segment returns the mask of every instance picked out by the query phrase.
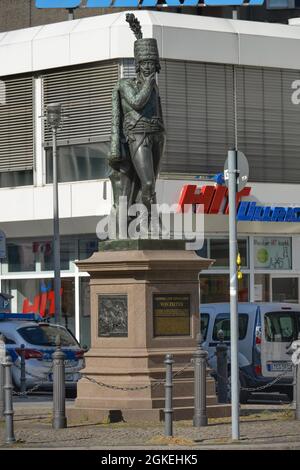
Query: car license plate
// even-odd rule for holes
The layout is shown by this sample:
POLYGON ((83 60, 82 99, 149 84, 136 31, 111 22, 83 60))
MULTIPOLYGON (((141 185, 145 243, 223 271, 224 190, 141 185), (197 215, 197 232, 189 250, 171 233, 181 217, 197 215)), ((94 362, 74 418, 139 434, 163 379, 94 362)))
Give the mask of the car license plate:
POLYGON ((291 370, 292 366, 291 362, 283 361, 282 362, 278 361, 276 362, 272 362, 267 364, 267 368, 269 371, 276 372, 282 372, 291 370))

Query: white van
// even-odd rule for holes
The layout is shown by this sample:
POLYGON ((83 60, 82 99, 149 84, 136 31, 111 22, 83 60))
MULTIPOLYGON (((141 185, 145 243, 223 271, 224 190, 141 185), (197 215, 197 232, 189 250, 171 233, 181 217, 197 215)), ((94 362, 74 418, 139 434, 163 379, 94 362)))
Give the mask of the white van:
MULTIPOLYGON (((292 397, 292 369, 291 356, 287 353, 292 341, 297 339, 300 332, 300 305, 296 304, 272 303, 238 303, 239 327, 239 350, 240 386, 250 388, 259 387, 272 381, 280 374, 284 375, 271 387, 265 391, 280 391, 292 397)), ((215 348, 219 341, 218 336, 219 330, 223 330, 225 343, 230 347, 230 303, 213 303, 211 304, 201 304, 200 309, 201 330, 203 338, 203 347, 207 350, 209 364, 212 369, 216 371, 216 363, 215 348)), ((242 390, 240 398, 242 403, 247 400, 249 394, 242 390)), ((228 350, 228 359, 230 364, 230 350, 228 350)))

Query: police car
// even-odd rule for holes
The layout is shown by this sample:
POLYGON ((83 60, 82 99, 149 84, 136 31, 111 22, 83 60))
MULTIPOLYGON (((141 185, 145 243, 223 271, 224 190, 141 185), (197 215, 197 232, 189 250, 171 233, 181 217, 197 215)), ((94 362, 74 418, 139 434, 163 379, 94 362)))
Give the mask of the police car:
POLYGON ((39 389, 52 389, 53 382, 52 357, 56 347, 56 336, 60 335, 61 348, 65 355, 65 380, 67 389, 75 389, 78 380, 80 376, 79 372, 84 366, 84 351, 70 332, 64 327, 60 325, 37 321, 34 314, 14 314, 0 313, 0 332, 4 337, 6 353, 10 355, 13 363, 12 372, 13 381, 16 388, 20 388, 21 366, 21 344, 25 347, 24 353, 25 359, 26 381, 26 390, 30 389, 39 384, 39 389))

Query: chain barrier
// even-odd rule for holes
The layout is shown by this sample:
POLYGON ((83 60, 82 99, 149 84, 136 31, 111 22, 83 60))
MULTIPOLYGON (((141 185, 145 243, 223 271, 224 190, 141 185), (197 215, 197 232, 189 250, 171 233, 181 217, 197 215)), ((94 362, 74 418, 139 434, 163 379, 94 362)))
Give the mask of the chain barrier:
MULTIPOLYGON (((287 376, 287 375, 291 375, 291 372, 292 371, 288 370, 277 376, 270 382, 261 386, 255 387, 244 387, 240 386, 240 390, 242 391, 253 392, 264 390, 272 386, 277 383, 280 379, 287 376)), ((228 376, 227 378, 220 376, 214 369, 213 373, 214 377, 222 379, 224 381, 228 380, 228 376)), ((243 376, 247 377, 252 380, 253 378, 248 374, 244 371, 240 369, 240 371, 243 375, 243 376)), ((208 364, 210 360, 216 356, 216 352, 215 351, 207 360, 208 364)))
MULTIPOLYGON (((26 396, 31 393, 35 391, 43 385, 47 383, 48 383, 48 377, 53 368, 53 363, 52 363, 48 371, 44 373, 45 376, 42 380, 41 377, 26 371, 26 375, 32 376, 31 377, 39 380, 40 381, 31 388, 23 392, 21 392, 13 391, 13 395, 16 396, 26 396)), ((15 363, 13 365, 18 368, 17 369, 21 370, 21 366, 19 364, 15 363)))
MULTIPOLYGON (((267 389, 267 388, 272 386, 277 383, 280 379, 289 375, 290 375, 290 371, 285 371, 284 373, 280 374, 276 377, 270 382, 264 385, 257 387, 249 387, 249 388, 240 386, 242 387, 239 388, 243 391, 253 392, 267 389)), ((251 376, 250 376, 243 371, 241 371, 243 375, 251 378, 251 376)))
MULTIPOLYGON (((254 392, 264 390, 272 386, 277 383, 280 379, 289 375, 290 371, 285 371, 285 372, 281 374, 276 377, 270 382, 261 386, 255 387, 244 387, 240 386, 240 390, 243 391, 254 392)), ((216 373, 216 371, 213 371, 213 377, 222 379, 224 381, 229 380, 230 376, 226 378, 216 373)), ((243 371, 241 370, 239 371, 245 376, 251 379, 253 379, 253 377, 252 377, 243 371)))
MULTIPOLYGON (((101 387, 103 387, 115 390, 127 391, 131 391, 144 390, 149 388, 153 388, 154 389, 160 385, 166 384, 165 383, 165 378, 164 380, 156 381, 156 380, 151 382, 153 383, 147 385, 141 386, 127 387, 123 387, 105 383, 101 381, 97 381, 97 380, 90 377, 85 374, 80 374, 82 378, 84 378, 93 383, 101 387)), ((173 379, 181 374, 192 365, 192 360, 189 361, 189 362, 185 364, 182 368, 172 375, 173 379)))
POLYGON ((173 374, 173 379, 181 374, 191 366, 193 365, 194 361, 194 359, 192 359, 184 365, 180 370, 173 374))

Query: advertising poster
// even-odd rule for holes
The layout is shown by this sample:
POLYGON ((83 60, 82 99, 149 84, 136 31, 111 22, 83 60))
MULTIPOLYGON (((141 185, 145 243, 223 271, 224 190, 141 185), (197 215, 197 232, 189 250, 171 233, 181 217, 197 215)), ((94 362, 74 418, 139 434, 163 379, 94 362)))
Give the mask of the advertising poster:
POLYGON ((260 268, 276 270, 283 270, 292 268, 291 257, 291 237, 255 237, 254 240, 254 268, 260 268))

